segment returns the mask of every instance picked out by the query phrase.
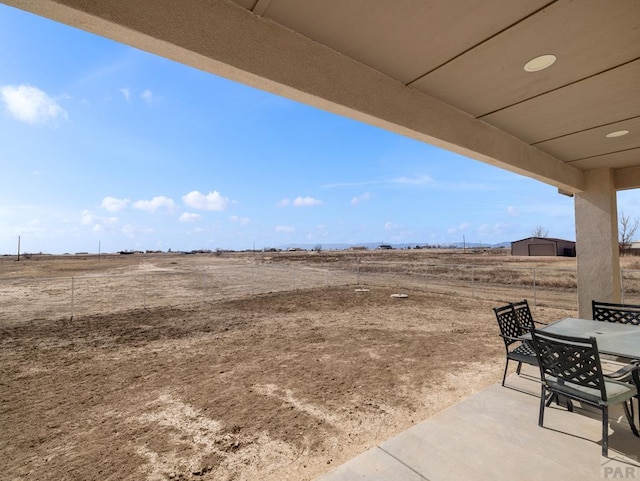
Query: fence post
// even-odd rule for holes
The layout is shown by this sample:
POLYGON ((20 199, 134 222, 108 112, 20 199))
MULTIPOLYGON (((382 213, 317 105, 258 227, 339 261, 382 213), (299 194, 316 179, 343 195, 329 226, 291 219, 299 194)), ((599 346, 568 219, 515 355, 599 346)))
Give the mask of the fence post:
POLYGON ((144 276, 143 295, 143 308, 146 309, 147 309, 146 302, 147 282, 147 275, 149 275, 145 272, 144 276))
POLYGON ((471 266, 471 277, 472 275, 471 284, 472 286, 471 291, 471 297, 474 298, 475 298, 475 267, 473 266, 471 266))
POLYGON ((202 295, 203 305, 206 301, 206 270, 203 269, 203 281, 202 279, 203 287, 203 293, 202 295))
POLYGON ((75 283, 73 275, 71 278, 71 320, 73 320, 75 313, 74 299, 75 283))
POLYGON ((356 285, 360 286, 360 258, 357 258, 357 264, 356 275, 357 277, 356 281, 356 285))
POLYGON ((534 307, 537 307, 537 296, 536 277, 536 269, 534 266, 533 271, 533 289, 534 301, 533 303, 534 307))
POLYGON ((621 302, 624 303, 625 301, 624 279, 624 275, 623 274, 624 270, 622 268, 620 271, 620 276, 621 296, 621 302))

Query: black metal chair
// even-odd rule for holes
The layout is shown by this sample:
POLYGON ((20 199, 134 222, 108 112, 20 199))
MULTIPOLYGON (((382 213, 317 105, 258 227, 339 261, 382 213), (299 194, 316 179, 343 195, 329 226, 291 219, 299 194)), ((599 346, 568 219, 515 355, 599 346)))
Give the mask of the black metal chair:
MULTIPOLYGON (((614 372, 604 374, 606 378, 612 379, 621 382, 632 383, 636 386, 637 392, 635 396, 639 404, 639 412, 640 410, 640 360, 634 359, 627 364, 623 366, 614 372)), ((631 419, 635 421, 635 416, 633 402, 630 402, 629 406, 631 419)), ((638 436, 636 425, 632 425, 633 432, 638 436)), ((640 422, 640 411, 638 416, 639 424, 640 422)))
POLYGON ((622 304, 603 302, 593 300, 592 303, 592 311, 593 319, 597 321, 612 322, 635 325, 640 326, 640 305, 622 304))
POLYGON ((506 362, 502 382, 502 386, 504 386, 509 363, 510 360, 518 362, 517 371, 518 376, 523 362, 532 365, 537 365, 537 360, 534 349, 529 341, 522 341, 519 337, 529 332, 533 328, 533 323, 527 325, 522 323, 517 315, 513 304, 509 304, 504 306, 493 309, 495 313, 500 330, 500 334, 504 341, 506 353, 506 362))
POLYGON ((603 374, 596 338, 578 338, 548 333, 535 330, 531 331, 533 344, 538 360, 542 381, 539 418, 539 426, 543 426, 545 408, 553 397, 557 398, 561 396, 597 407, 602 411, 602 455, 606 457, 608 453, 608 408, 613 405, 622 404, 628 421, 634 434, 638 436, 628 404, 637 393, 636 385, 608 379, 603 374))
POLYGON ((511 304, 514 310, 516 318, 523 328, 527 330, 527 331, 535 327, 536 324, 545 325, 548 324, 538 321, 534 320, 527 300, 525 298, 524 300, 517 302, 511 304))

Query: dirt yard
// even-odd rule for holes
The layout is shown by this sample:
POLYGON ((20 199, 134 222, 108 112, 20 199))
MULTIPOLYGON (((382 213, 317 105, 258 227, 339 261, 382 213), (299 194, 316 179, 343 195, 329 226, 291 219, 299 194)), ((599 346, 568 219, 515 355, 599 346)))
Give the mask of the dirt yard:
MULTIPOLYGON (((356 291, 366 286, 346 285, 254 294, 244 297, 173 307, 128 310, 69 319, 44 319, 0 324, 0 479, 15 480, 311 480, 364 451, 500 379, 505 356, 491 308, 496 302, 417 289, 371 286, 369 291, 356 291), (404 300, 390 297, 398 291, 409 295, 404 300)), ((542 321, 565 316, 563 310, 539 308, 533 312, 542 321)))

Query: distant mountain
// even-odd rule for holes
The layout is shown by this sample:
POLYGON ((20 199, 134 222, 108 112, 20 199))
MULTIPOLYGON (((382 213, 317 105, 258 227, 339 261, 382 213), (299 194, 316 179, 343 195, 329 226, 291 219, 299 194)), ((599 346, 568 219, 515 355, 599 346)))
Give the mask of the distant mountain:
MULTIPOLYGON (((476 249, 481 248, 503 248, 512 246, 509 241, 496 244, 474 243, 468 243, 464 244, 460 242, 432 244, 410 243, 384 243, 395 249, 403 249, 420 247, 421 248, 463 248, 463 247, 476 249)), ((290 250, 295 249, 308 250, 312 250, 319 246, 323 250, 346 250, 355 247, 363 247, 369 249, 376 249, 382 244, 373 242, 355 244, 337 243, 295 244, 286 244, 273 247, 279 250, 290 250)))
POLYGON ((500 248, 511 247, 511 242, 507 241, 506 242, 496 243, 498 244, 472 243, 468 243, 464 244, 461 242, 452 243, 453 246, 460 248, 464 247, 466 245, 467 248, 500 248))

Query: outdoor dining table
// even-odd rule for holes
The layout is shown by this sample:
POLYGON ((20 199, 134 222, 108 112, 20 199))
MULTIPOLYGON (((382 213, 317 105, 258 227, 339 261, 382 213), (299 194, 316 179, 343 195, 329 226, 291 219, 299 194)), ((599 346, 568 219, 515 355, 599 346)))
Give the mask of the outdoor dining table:
MULTIPOLYGON (((640 326, 619 323, 595 321, 588 319, 572 318, 568 317, 554 322, 539 329, 540 331, 569 336, 587 338, 592 337, 596 338, 599 352, 605 354, 630 359, 640 359, 640 326)), ((530 333, 527 339, 531 339, 530 333)))
MULTIPOLYGON (((557 321, 540 328, 537 330, 550 333, 579 338, 596 338, 597 346, 600 353, 628 360, 640 359, 640 326, 614 322, 607 322, 568 317, 557 321)), ((628 415, 631 428, 634 434, 638 436, 633 405, 633 400, 631 400, 628 415)), ((560 398, 557 394, 552 396, 549 402, 555 398, 556 402, 560 405, 560 398)), ((528 333, 520 339, 532 340, 531 334, 528 333)), ((567 409, 572 410, 571 400, 567 400, 567 409)), ((638 382, 634 374, 634 382, 638 382)))

